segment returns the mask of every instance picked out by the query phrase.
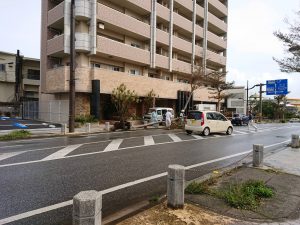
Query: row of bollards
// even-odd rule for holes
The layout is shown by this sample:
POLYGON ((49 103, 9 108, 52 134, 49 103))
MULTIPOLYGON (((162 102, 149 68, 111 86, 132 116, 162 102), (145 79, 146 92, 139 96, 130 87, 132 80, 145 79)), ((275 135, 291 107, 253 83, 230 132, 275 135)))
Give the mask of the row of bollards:
MULTIPOLYGON (((68 124, 61 124, 61 133, 62 135, 66 135, 68 130, 67 125, 68 124)), ((91 133, 91 123, 86 123, 85 126, 85 132, 87 133, 91 133)), ((105 125, 104 130, 108 132, 110 131, 110 122, 105 122, 105 125)))
MULTIPOLYGON (((99 192, 91 190, 93 191, 83 191, 76 195, 73 199, 73 225, 101 225, 102 217, 102 194, 99 192)), ((176 209, 180 209, 184 207, 185 176, 185 167, 180 165, 168 165, 167 186, 167 204, 169 208, 176 209)), ((264 145, 258 144, 253 144, 253 167, 259 167, 263 166, 264 145)), ((291 146, 295 148, 295 147, 299 148, 299 135, 292 135, 292 141, 291 146)))

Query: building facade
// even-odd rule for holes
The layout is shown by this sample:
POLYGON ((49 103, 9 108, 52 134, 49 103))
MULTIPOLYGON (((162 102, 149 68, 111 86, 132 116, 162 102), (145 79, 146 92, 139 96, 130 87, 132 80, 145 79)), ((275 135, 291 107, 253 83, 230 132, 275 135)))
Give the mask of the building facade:
POLYGON ((16 73, 17 55, 13 53, 0 52, 0 109, 3 113, 7 112, 11 112, 17 101, 21 103, 24 101, 38 101, 39 96, 40 76, 40 63, 39 59, 30 58, 22 56, 20 56, 19 67, 20 65, 20 79, 18 79, 16 73))
MULTIPOLYGON (((227 0, 97 0, 75 0, 75 17, 76 21, 75 34, 76 66, 76 112, 82 114, 90 114, 90 95, 92 91, 92 80, 100 80, 101 105, 103 115, 105 103, 114 88, 124 83, 128 89, 135 90, 139 96, 143 97, 153 89, 159 99, 155 102, 159 105, 175 107, 178 99, 178 91, 186 92, 190 90, 189 79, 195 66, 205 65, 208 70, 224 70, 226 66, 227 30, 227 0)), ((70 0, 42 0, 41 60, 41 100, 67 100, 69 88, 70 40, 70 0)), ((202 88, 194 92, 193 99, 197 102, 211 102, 206 89, 202 88)), ((141 113, 142 109, 136 109, 141 113)))
POLYGON ((225 91, 228 96, 226 99, 226 108, 227 114, 233 113, 246 114, 247 114, 246 109, 247 111, 247 98, 246 91, 244 86, 237 86, 233 88, 225 91))

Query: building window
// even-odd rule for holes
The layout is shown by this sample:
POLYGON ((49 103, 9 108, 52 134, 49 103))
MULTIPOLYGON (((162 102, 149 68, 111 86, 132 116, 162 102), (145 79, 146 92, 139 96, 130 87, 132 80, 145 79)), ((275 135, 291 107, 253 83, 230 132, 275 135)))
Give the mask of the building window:
POLYGON ((28 69, 27 72, 27 78, 29 79, 36 80, 40 80, 40 70, 28 69))
POLYGON ((0 64, 0 72, 5 72, 6 71, 5 68, 5 64, 0 64))
POLYGON ((139 44, 135 43, 131 43, 131 45, 132 47, 141 48, 141 46, 139 44))
POLYGON ((170 80, 170 77, 168 76, 165 77, 166 80, 170 80))
POLYGON ((92 63, 92 67, 95 68, 101 68, 101 64, 97 63, 92 63))
POLYGON ((131 75, 141 75, 139 70, 133 69, 131 69, 130 72, 131 75))
POLYGON ((119 72, 120 71, 120 67, 112 66, 112 70, 114 71, 118 71, 119 72))

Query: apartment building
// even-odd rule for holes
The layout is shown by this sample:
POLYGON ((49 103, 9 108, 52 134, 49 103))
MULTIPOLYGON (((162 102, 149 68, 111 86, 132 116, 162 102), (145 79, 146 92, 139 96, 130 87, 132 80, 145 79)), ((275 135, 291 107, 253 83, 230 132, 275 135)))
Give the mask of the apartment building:
POLYGON ((40 63, 39 59, 30 58, 22 56, 20 58, 20 79, 16 79, 16 66, 17 54, 13 53, 4 52, 0 51, 0 107, 2 112, 11 111, 9 108, 13 107, 15 103, 16 99, 16 89, 18 93, 19 91, 18 97, 20 101, 37 101, 39 96, 40 74, 40 63))
MULTIPOLYGON (((152 88, 157 96, 156 104, 175 108, 178 101, 179 92, 189 92, 191 72, 197 66, 202 65, 211 70, 224 70, 226 66, 227 30, 227 0, 89 0, 75 0, 75 17, 76 21, 75 34, 76 66, 76 113, 89 114, 91 105, 90 96, 92 92, 92 80, 100 80, 101 107, 103 115, 113 89, 123 83, 130 89, 136 91, 139 96, 144 97, 152 88)), ((70 40, 70 0, 42 0, 41 60, 41 100, 67 100, 69 88, 70 40)), ((210 103, 215 100, 209 98, 207 89, 201 88, 194 93, 193 100, 200 103, 210 103)), ((137 114, 141 114, 144 106, 140 105, 136 110, 137 114)))

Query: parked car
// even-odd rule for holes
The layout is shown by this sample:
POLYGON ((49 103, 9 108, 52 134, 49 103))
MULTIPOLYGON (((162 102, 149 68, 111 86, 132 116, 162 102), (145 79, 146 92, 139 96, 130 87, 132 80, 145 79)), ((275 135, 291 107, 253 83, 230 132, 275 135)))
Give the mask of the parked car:
POLYGON ((211 133, 222 132, 226 132, 226 134, 231 135, 233 131, 233 127, 230 120, 226 119, 226 117, 222 114, 218 112, 214 111, 205 111, 193 110, 188 113, 186 121, 185 128, 187 134, 191 134, 192 132, 196 132, 201 133, 205 136, 209 135, 211 133))
POLYGON ((288 121, 291 123, 299 123, 300 121, 300 119, 298 118, 292 118, 288 121))
POLYGON ((244 125, 248 125, 249 121, 249 117, 243 114, 240 114, 237 113, 233 114, 233 116, 231 122, 234 125, 240 125, 240 126, 244 125))
POLYGON ((143 120, 149 122, 151 119, 151 113, 154 109, 156 111, 157 115, 158 122, 166 121, 165 120, 165 115, 167 111, 171 112, 172 116, 173 119, 174 117, 174 110, 172 108, 160 107, 153 107, 155 108, 150 108, 148 112, 148 113, 143 116, 143 120))

